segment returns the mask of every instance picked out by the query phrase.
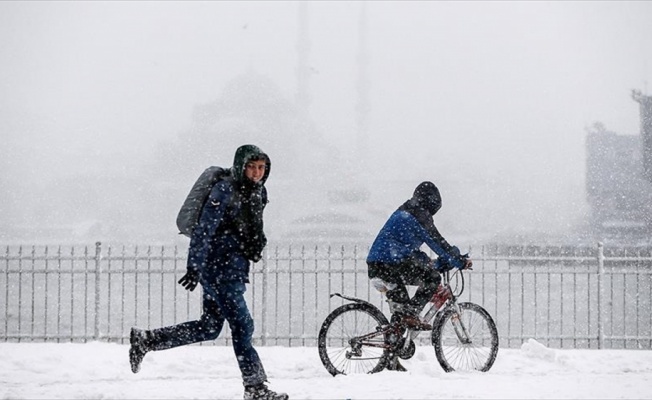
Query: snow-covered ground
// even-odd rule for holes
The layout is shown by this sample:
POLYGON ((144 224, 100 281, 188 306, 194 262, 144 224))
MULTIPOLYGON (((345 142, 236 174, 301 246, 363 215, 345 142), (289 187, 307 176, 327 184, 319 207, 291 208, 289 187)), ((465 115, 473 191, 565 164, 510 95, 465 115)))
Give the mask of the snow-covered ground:
MULTIPOLYGON (((271 388, 289 393, 291 399, 416 399, 457 398, 499 399, 652 399, 652 350, 559 350, 547 348, 532 339, 518 349, 501 349, 493 367, 488 373, 444 373, 437 363, 432 347, 420 346, 414 358, 403 362, 409 372, 384 371, 379 374, 331 377, 322 366, 315 348, 257 347, 269 375, 271 388)), ((0 343, 0 399, 227 399, 242 398, 243 390, 233 351, 230 347, 214 346, 189 346, 147 354, 141 372, 135 375, 129 370, 127 345, 94 342, 85 344, 0 343)))

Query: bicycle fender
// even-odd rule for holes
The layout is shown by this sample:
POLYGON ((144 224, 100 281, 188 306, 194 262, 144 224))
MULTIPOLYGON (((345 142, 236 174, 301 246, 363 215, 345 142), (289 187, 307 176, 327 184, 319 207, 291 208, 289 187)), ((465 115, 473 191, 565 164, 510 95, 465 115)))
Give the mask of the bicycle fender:
POLYGON ((333 293, 329 295, 331 298, 335 296, 339 297, 346 300, 357 303, 360 303, 367 304, 374 307, 374 308, 376 307, 372 304, 364 300, 340 294, 341 293, 333 293))

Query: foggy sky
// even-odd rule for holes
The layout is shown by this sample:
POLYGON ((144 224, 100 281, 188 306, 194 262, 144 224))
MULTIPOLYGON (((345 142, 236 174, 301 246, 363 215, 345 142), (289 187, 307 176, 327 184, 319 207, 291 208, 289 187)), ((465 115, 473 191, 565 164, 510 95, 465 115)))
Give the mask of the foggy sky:
MULTIPOLYGON (((496 213, 483 216, 499 227, 504 220, 529 216, 528 223, 563 226, 585 211, 584 174, 585 128, 600 120, 609 130, 624 134, 639 134, 638 106, 630 97, 631 88, 647 92, 652 78, 652 2, 397 2, 366 2, 370 94, 368 174, 418 182, 424 179, 443 181, 453 200, 447 219, 489 201, 496 213), (463 199, 464 190, 453 185, 473 184, 473 199, 463 199), (476 187, 479 176, 486 187, 476 187)), ((84 169, 95 171, 119 168, 123 160, 148 159, 159 141, 177 139, 190 125, 193 106, 213 101, 232 78, 248 68, 272 78, 291 100, 296 92, 298 2, 0 2, 0 133, 2 140, 0 182, 4 195, 38 197, 48 194, 29 192, 35 182, 84 169), (116 164, 106 165, 110 155, 116 164)), ((310 39, 310 115, 327 139, 349 156, 357 143, 355 117, 359 2, 311 2, 308 7, 310 39)), ((22 217, 14 213, 3 217, 19 224, 22 217)), ((391 199, 403 199, 406 193, 391 193, 391 199)))

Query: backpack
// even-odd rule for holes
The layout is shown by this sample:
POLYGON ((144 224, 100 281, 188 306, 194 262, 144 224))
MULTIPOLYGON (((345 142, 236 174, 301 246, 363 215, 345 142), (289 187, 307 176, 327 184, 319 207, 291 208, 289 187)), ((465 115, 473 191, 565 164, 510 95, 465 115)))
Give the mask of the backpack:
POLYGON ((190 237, 195 227, 198 225, 203 207, 209 196, 212 189, 216 183, 230 175, 230 169, 216 166, 211 166, 202 173, 194 184, 186 198, 177 216, 176 223, 180 234, 190 237))

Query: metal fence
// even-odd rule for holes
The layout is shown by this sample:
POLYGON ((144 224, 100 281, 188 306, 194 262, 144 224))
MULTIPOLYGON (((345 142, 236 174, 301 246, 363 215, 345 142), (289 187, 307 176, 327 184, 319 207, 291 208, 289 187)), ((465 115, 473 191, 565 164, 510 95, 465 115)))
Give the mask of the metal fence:
MULTIPOLYGON (((201 311, 201 291, 187 292, 175 282, 185 273, 186 250, 171 246, 108 246, 97 243, 93 246, 5 246, 0 257, 0 286, 6 289, 0 293, 0 341, 79 342, 96 340, 125 343, 131 326, 155 328, 199 318, 201 311)), ((592 247, 488 246, 473 250, 474 270, 466 274, 466 289, 462 299, 483 305, 496 320, 502 347, 518 347, 525 340, 533 338, 551 347, 568 348, 607 348, 650 349, 652 345, 652 255, 649 249, 605 248, 599 244, 592 247)), ((387 314, 388 309, 381 295, 369 286, 365 261, 368 248, 359 246, 288 246, 269 245, 262 261, 253 266, 246 295, 256 326, 254 341, 257 345, 314 346, 321 322, 342 300, 328 295, 337 292, 365 299, 377 305, 387 314)), ((214 344, 230 344, 230 334, 227 325, 214 344)))

